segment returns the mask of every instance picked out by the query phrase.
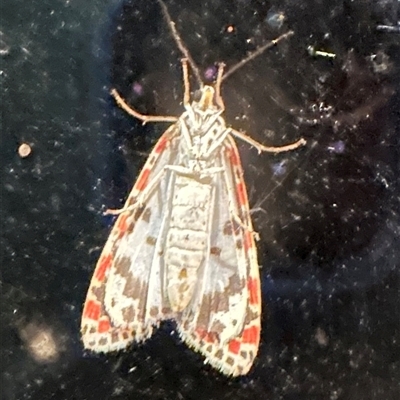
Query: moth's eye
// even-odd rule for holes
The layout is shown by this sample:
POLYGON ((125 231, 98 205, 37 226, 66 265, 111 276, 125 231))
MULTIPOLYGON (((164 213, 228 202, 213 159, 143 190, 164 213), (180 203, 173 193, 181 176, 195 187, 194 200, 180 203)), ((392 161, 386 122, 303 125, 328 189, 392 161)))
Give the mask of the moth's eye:
POLYGON ((194 91, 193 96, 192 94, 193 101, 197 102, 201 99, 202 91, 198 89, 199 90, 194 91))

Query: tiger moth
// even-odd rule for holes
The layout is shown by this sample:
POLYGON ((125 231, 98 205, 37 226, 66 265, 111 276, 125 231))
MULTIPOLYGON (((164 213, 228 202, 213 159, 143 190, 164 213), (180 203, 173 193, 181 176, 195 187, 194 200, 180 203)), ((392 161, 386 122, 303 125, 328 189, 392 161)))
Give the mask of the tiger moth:
MULTIPOLYGON (((246 375, 252 366, 259 347, 261 323, 261 301, 259 269, 255 239, 241 163, 234 136, 247 142, 259 151, 276 152, 291 150, 306 143, 303 139, 283 147, 265 147, 245 134, 227 126, 222 115, 225 108, 220 89, 222 81, 230 72, 224 74, 224 64, 219 65, 215 86, 200 83, 200 100, 190 102, 189 63, 198 78, 200 73, 191 58, 182 59, 184 90, 183 105, 185 110, 180 117, 142 115, 130 107, 114 89, 112 94, 120 107, 143 122, 172 122, 170 126, 156 143, 122 209, 107 211, 118 216, 98 261, 88 291, 82 317, 81 330, 84 347, 95 352, 110 352, 126 348, 131 342, 141 342, 149 338, 162 320, 175 319, 180 338, 192 348, 205 356, 205 362, 228 376, 246 375)), ((185 56, 189 54, 182 44, 164 4, 160 2, 174 37, 185 56)))

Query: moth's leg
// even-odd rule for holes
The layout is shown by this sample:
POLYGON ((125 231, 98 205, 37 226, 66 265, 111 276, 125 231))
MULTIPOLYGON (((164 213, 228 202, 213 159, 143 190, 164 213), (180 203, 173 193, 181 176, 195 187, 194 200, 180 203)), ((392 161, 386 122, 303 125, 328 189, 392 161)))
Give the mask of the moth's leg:
POLYGON ((240 218, 234 211, 231 211, 231 214, 236 223, 243 229, 251 233, 256 241, 260 241, 260 237, 259 233, 252 228, 245 224, 240 218))
POLYGON ((144 205, 149 196, 153 193, 154 189, 158 186, 159 183, 168 168, 166 167, 159 171, 158 173, 151 181, 148 186, 147 186, 140 192, 138 194, 135 199, 134 203, 124 207, 120 209, 107 209, 104 213, 104 215, 118 215, 125 212, 131 212, 140 207, 144 205))
POLYGON ((217 77, 215 85, 215 99, 216 103, 220 108, 222 111, 226 109, 225 108, 224 102, 221 95, 221 87, 223 74, 225 66, 225 64, 223 63, 219 63, 218 66, 218 70, 217 77))
POLYGON ((244 133, 230 128, 230 133, 242 140, 246 142, 257 149, 259 153, 264 152, 268 152, 277 153, 289 151, 293 150, 297 148, 306 144, 306 140, 302 138, 293 143, 287 145, 275 147, 271 146, 265 146, 244 133))
POLYGON ((144 115, 131 108, 119 94, 116 89, 112 89, 111 94, 114 98, 118 105, 120 107, 126 112, 136 118, 140 120, 145 124, 149 122, 174 122, 178 121, 178 117, 172 116, 154 116, 144 115))

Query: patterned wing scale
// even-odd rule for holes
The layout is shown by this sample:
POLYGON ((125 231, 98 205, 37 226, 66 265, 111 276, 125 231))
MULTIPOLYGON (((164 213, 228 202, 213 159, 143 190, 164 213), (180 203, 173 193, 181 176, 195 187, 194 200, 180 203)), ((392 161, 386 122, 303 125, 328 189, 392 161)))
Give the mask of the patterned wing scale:
MULTIPOLYGON (((163 304, 160 285, 160 256, 158 238, 163 237, 159 234, 165 218, 168 213, 165 195, 168 191, 169 178, 165 175, 153 189, 147 186, 176 157, 177 143, 176 137, 177 125, 172 125, 157 142, 138 178, 124 206, 133 209, 120 213, 99 259, 88 291, 81 323, 82 338, 85 348, 98 352, 106 352, 125 348, 130 342, 143 340, 152 334, 152 324, 156 324, 161 319, 170 318, 169 311, 163 304), (141 204, 133 207, 138 197, 141 204), (147 298, 149 292, 152 298, 147 298)), ((168 175, 169 171, 164 172, 168 175)))
POLYGON ((215 161, 215 166, 224 166, 224 173, 216 173, 211 217, 209 253, 198 274, 199 284, 189 305, 182 313, 172 313, 168 300, 164 296, 166 286, 163 254, 166 225, 170 216, 171 201, 168 197, 173 191, 173 173, 163 167, 174 164, 178 150, 177 125, 173 125, 163 135, 154 148, 124 206, 131 209, 120 214, 114 226, 97 264, 88 292, 82 319, 82 337, 85 348, 98 352, 106 352, 126 348, 130 342, 146 340, 152 333, 153 327, 163 319, 175 318, 182 338, 187 344, 203 354, 211 365, 228 375, 236 376, 246 374, 251 367, 258 350, 261 312, 259 276, 256 249, 254 241, 247 197, 239 155, 233 138, 227 137, 220 154, 215 161))
POLYGON ((260 331, 261 302, 260 295, 259 270, 256 249, 253 236, 247 196, 239 154, 234 140, 228 136, 223 148, 222 164, 225 168, 224 178, 220 177, 220 192, 216 191, 211 237, 209 258, 199 279, 201 288, 188 309, 184 311, 181 323, 177 326, 182 338, 188 345, 203 354, 211 365, 228 375, 236 376, 246 374, 251 367, 258 350, 260 331))

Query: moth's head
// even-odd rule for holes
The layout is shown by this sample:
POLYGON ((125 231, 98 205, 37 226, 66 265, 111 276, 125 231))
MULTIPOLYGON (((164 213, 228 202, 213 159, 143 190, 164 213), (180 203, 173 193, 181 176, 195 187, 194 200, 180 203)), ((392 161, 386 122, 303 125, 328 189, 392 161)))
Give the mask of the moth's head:
POLYGON ((185 106, 189 123, 194 132, 203 132, 207 130, 211 124, 215 123, 216 119, 222 114, 224 110, 218 102, 216 95, 216 91, 214 87, 209 85, 203 85, 200 90, 196 91, 193 95, 193 99, 191 103, 186 105, 185 106))
POLYGON ((213 86, 208 85, 204 85, 204 86, 194 94, 194 99, 191 105, 193 109, 197 111, 204 112, 210 111, 214 113, 221 110, 216 101, 215 94, 215 90, 213 86))

